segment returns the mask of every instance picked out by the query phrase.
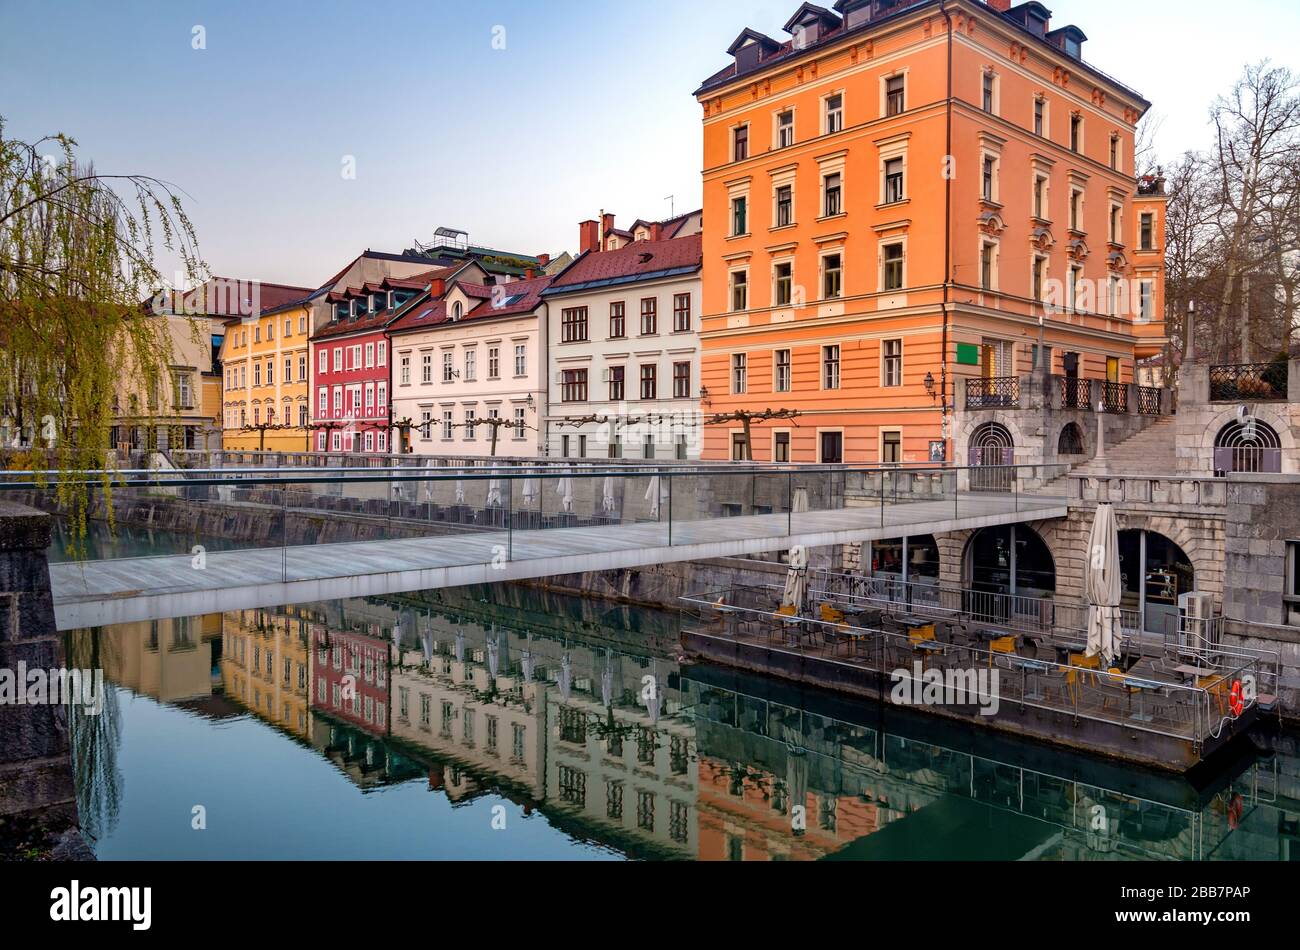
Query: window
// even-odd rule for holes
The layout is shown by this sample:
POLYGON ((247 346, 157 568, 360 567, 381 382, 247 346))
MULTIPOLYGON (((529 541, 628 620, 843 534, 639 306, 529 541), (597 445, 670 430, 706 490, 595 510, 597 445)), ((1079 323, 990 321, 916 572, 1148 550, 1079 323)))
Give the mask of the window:
POLYGON ((1119 170, 1119 156, 1120 140, 1118 135, 1112 134, 1109 141, 1109 161, 1111 169, 1119 170))
POLYGON ((385 415, 387 408, 386 393, 387 383, 382 381, 377 384, 376 391, 376 409, 378 414, 385 415))
POLYGON ((732 199, 732 236, 740 236, 748 233, 747 226, 747 197, 741 196, 732 199))
POLYGON ((834 390, 840 388, 840 345, 827 345, 822 347, 822 361, 823 371, 822 376, 823 388, 827 390, 834 390))
POLYGON ((731 273, 731 310, 736 311, 743 311, 747 309, 747 271, 737 271, 731 273))
POLYGON ((1033 130, 1035 135, 1042 137, 1046 135, 1046 101, 1043 97, 1039 96, 1034 98, 1033 130))
POLYGON ((687 361, 673 362, 673 397, 677 399, 688 399, 691 395, 691 363, 687 361))
POLYGON ((904 252, 903 243, 890 243, 883 246, 882 261, 882 288, 887 291, 900 289, 904 286, 903 275, 904 252))
POLYGON ((982 164, 982 197, 986 202, 995 202, 995 187, 996 159, 991 156, 984 156, 982 164))
POLYGON ((266 384, 269 386, 274 385, 274 366, 273 362, 269 361, 266 364, 266 384))
POLYGON ((825 134, 833 134, 843 130, 843 94, 834 94, 825 99, 825 134))
POLYGON ((657 398, 657 366, 653 364, 645 364, 640 367, 640 399, 645 400, 653 400, 657 398))
POLYGON ((831 299, 840 297, 842 292, 842 256, 838 253, 826 255, 822 260, 823 280, 823 291, 822 295, 824 299, 831 299))
POLYGON ((442 414, 442 440, 451 440, 453 437, 454 429, 453 410, 444 410, 442 414))
POLYGON ((181 372, 176 374, 176 385, 178 405, 182 408, 190 408, 192 405, 192 398, 191 379, 189 374, 181 372))
POLYGON ((842 176, 838 173, 834 173, 825 176, 823 180, 823 215, 828 217, 840 214, 842 210, 842 176))
POLYGON ((794 145, 794 110, 786 110, 777 114, 777 148, 785 148, 794 145))
POLYGON ((464 356, 464 381, 476 381, 477 351, 474 349, 466 349, 464 356))
POLYGON ((1150 322, 1153 316, 1154 298, 1154 283, 1149 280, 1141 280, 1139 284, 1139 302, 1138 321, 1143 323, 1150 322))
POLYGON ((1146 212, 1140 215, 1139 250, 1149 251, 1154 249, 1154 213, 1146 212))
POLYGON ((992 114, 995 110, 995 75, 990 71, 985 71, 982 77, 982 107, 985 112, 992 114))
POLYGON ((1033 197, 1033 213, 1035 217, 1044 220, 1048 219, 1047 208, 1047 191, 1049 178, 1042 175, 1036 175, 1034 180, 1033 197))
POLYGON ((467 441, 473 441, 476 436, 477 418, 476 411, 472 408, 466 408, 464 412, 464 425, 466 434, 465 437, 467 441))
POLYGON ((418 427, 423 441, 428 441, 431 439, 432 427, 432 414, 431 410, 422 410, 421 415, 421 423, 418 427))
POLYGON ((904 160, 900 157, 887 160, 885 164, 885 182, 884 203, 892 203, 904 200, 904 160))
POLYGON ((782 349, 775 352, 774 365, 774 392, 791 392, 791 349, 782 349))
POLYGON ((740 432, 732 433, 731 444, 732 448, 731 453, 731 459, 734 461, 743 461, 748 459, 744 434, 740 432))
POLYGON ((562 383, 561 398, 562 402, 586 402, 588 397, 588 370, 584 369, 572 369, 562 371, 561 379, 562 383))
POLYGON ((515 376, 521 377, 527 375, 527 345, 523 343, 517 343, 514 348, 514 364, 515 376))
POLYGON ((1045 292, 1048 258, 1041 255, 1035 255, 1033 263, 1032 280, 1032 293, 1033 299, 1043 301, 1045 292))
POLYGON ((995 290, 996 271, 995 266, 996 244, 987 241, 981 243, 980 260, 980 272, 981 288, 985 290, 995 290))
POLYGON ((741 161, 747 159, 749 155, 749 126, 746 124, 736 127, 733 131, 733 161, 741 161))
POLYGON ((454 353, 450 350, 445 350, 442 354, 442 382, 447 383, 452 382, 455 377, 454 362, 454 353))
POLYGON ((399 385, 410 385, 410 364, 411 360, 409 355, 402 355, 399 361, 399 385))
POLYGON ((253 386, 261 386, 261 363, 255 363, 253 367, 253 386))
POLYGON ((327 374, 328 351, 323 349, 318 352, 318 372, 323 375, 327 374))
POLYGON ((778 188, 776 192, 776 202, 775 227, 785 227, 793 224, 793 186, 786 185, 778 188))
POLYGON ((625 302, 615 302, 610 304, 609 338, 614 339, 624 338, 626 336, 625 313, 625 302))
POLYGON ((889 339, 882 341, 882 368, 881 385, 885 387, 896 387, 902 385, 902 339, 889 339))
POLYGON ((790 433, 782 431, 774 433, 773 454, 773 462, 790 462, 790 433))
POLYGON ((610 401, 617 402, 622 402, 625 398, 625 368, 622 366, 609 367, 609 374, 608 397, 610 401))
POLYGON ((333 390, 333 409, 335 416, 341 416, 343 404, 343 392, 342 387, 335 386, 333 390))
POLYGON ((747 390, 747 353, 734 353, 732 357, 732 394, 744 394, 747 390))
POLYGON ((299 355, 297 365, 298 378, 299 382, 303 382, 307 381, 307 355, 299 355))
POLYGON ((374 452, 374 433, 371 431, 366 431, 364 437, 365 451, 370 452, 374 452))
POLYGON ((341 372, 343 368, 343 347, 335 347, 333 351, 333 372, 341 372))
POLYGON ((843 432, 820 432, 820 462, 824 464, 838 464, 843 462, 843 432))
POLYGON ((588 340, 588 330, 587 307, 566 309, 562 310, 562 319, 561 336, 562 342, 579 342, 588 340))
POLYGON ((499 346, 492 346, 488 348, 488 378, 491 380, 499 379, 500 375, 500 350, 499 346))
POLYGON ((328 392, 325 387, 321 387, 318 392, 318 413, 322 419, 328 415, 328 392))
POLYGON ((899 75, 886 79, 885 100, 885 116, 891 116, 898 115, 904 111, 905 105, 904 101, 905 95, 905 76, 899 75))
POLYGON ((1083 192, 1076 188, 1071 190, 1070 201, 1069 227, 1074 230, 1078 231, 1082 231, 1082 210, 1083 192))
POLYGON ((516 407, 514 410, 514 419, 515 439, 522 439, 525 437, 526 423, 526 410, 522 407, 516 407))
POLYGON ((896 464, 901 462, 901 433, 895 430, 881 432, 881 464, 896 464))
POLYGON ((774 279, 775 283, 774 300, 776 306, 786 306, 791 303, 793 286, 792 279, 792 262, 783 262, 774 265, 774 279))
POLYGON ((1284 601, 1284 621, 1287 625, 1300 626, 1300 542, 1294 541, 1286 541, 1286 569, 1284 601))
POLYGON ((657 298, 642 298, 640 305, 640 335, 657 335, 657 298))
POLYGON ((690 293, 674 294, 673 303, 673 331, 678 333, 689 332, 692 328, 691 297, 690 293))
POLYGON ((1081 115, 1077 113, 1072 113, 1070 120, 1070 146, 1071 150, 1077 152, 1081 151, 1082 145, 1082 119, 1081 115))
POLYGON ((269 321, 266 325, 266 338, 268 342, 274 340, 274 322, 269 321))
POLYGON ((432 360, 433 358, 431 353, 424 353, 422 356, 422 374, 421 372, 422 383, 428 384, 432 382, 432 360))
POLYGON ((365 369, 373 368, 374 364, 374 342, 365 344, 365 369))
POLYGON ((1113 244, 1121 244, 1121 209, 1119 205, 1112 204, 1110 208, 1109 219, 1109 241, 1113 244))
POLYGON ((1071 265, 1068 272, 1067 279, 1067 306, 1071 309, 1077 309, 1080 303, 1079 294, 1079 286, 1083 271, 1083 268, 1079 265, 1071 265))
POLYGON ((378 367, 384 367, 387 365, 386 360, 386 341, 381 340, 377 342, 376 347, 377 358, 376 362, 378 367))

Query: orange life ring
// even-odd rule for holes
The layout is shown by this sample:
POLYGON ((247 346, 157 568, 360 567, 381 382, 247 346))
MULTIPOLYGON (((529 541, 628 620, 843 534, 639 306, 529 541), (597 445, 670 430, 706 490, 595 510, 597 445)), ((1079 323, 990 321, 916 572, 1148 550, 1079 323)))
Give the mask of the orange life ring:
POLYGON ((1239 717, 1245 709, 1245 703, 1242 684, 1240 680, 1233 681, 1229 698, 1229 705, 1234 717, 1239 717))
POLYGON ((1238 828, 1241 820, 1243 809, 1243 801, 1240 794, 1234 794, 1229 803, 1227 811, 1227 816, 1230 828, 1234 830, 1238 828))

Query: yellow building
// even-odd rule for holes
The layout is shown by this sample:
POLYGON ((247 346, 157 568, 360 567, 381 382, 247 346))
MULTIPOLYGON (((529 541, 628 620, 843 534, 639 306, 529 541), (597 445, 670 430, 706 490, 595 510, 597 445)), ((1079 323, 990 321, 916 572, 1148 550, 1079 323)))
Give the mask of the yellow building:
POLYGON ((309 339, 312 328, 312 292, 304 290, 300 299, 261 311, 258 315, 229 320, 221 350, 223 449, 239 451, 306 451, 309 447, 309 339))

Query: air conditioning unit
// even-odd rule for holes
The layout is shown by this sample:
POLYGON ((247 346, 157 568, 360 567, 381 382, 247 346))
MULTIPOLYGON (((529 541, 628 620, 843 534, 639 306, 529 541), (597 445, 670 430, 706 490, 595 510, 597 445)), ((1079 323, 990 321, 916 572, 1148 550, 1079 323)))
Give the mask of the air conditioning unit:
POLYGON ((1220 626, 1215 622, 1213 595, 1204 592, 1195 591, 1178 595, 1179 619, 1179 647, 1185 650, 1209 654, 1217 652, 1219 646, 1220 626))

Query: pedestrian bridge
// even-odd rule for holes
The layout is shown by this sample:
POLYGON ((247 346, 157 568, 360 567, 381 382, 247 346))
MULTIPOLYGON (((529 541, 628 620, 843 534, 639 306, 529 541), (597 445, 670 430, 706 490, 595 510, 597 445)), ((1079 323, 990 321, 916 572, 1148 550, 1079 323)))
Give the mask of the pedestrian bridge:
MULTIPOLYGON (((56 619, 61 630, 216 612, 617 569, 891 538, 1065 517, 1067 498, 1039 490, 1056 473, 1037 466, 962 469, 730 466, 656 468, 560 466, 437 470, 287 471, 132 473, 111 490, 118 524, 186 528, 182 534, 158 530, 152 542, 158 553, 142 557, 90 557, 50 564, 56 619)), ((33 491, 11 481, 0 486, 31 503, 33 491)))

